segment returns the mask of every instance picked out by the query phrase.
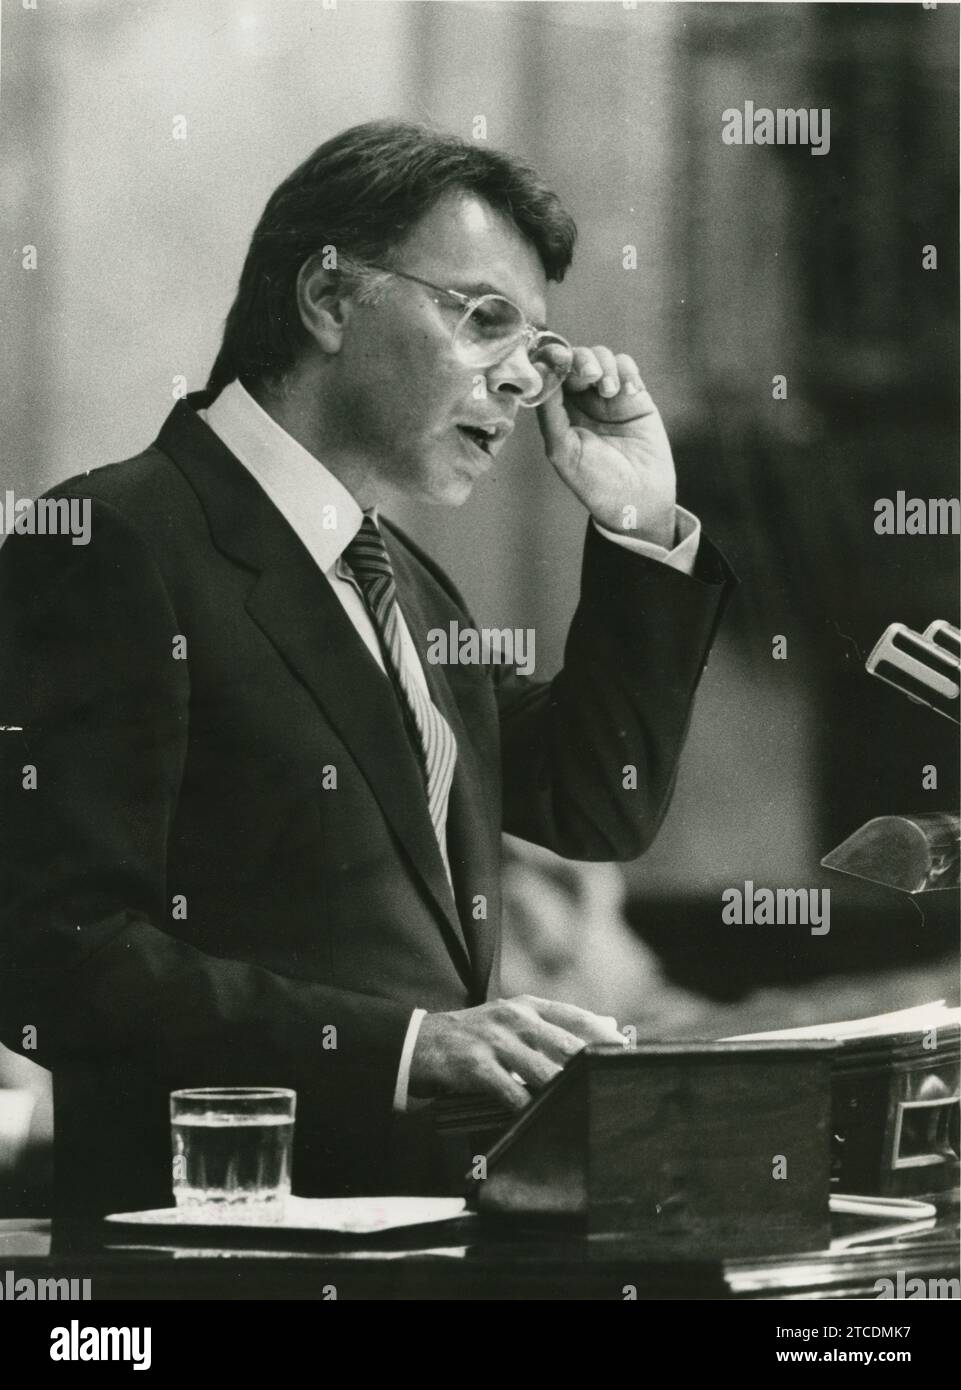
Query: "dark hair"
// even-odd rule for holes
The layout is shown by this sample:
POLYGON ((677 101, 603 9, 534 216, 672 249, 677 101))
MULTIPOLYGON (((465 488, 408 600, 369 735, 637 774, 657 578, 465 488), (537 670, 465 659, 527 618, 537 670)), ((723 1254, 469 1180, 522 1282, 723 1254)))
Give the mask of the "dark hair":
POLYGON ((339 271, 352 281, 351 264, 384 260, 444 193, 460 189, 482 198, 511 221, 536 250, 549 280, 560 281, 571 262, 577 227, 558 199, 528 164, 510 155, 416 124, 379 120, 349 128, 317 148, 271 195, 252 237, 233 304, 226 319, 222 344, 208 381, 208 391, 216 394, 231 381, 276 383, 309 341, 296 306, 296 278, 306 259, 330 245, 336 249, 339 271))

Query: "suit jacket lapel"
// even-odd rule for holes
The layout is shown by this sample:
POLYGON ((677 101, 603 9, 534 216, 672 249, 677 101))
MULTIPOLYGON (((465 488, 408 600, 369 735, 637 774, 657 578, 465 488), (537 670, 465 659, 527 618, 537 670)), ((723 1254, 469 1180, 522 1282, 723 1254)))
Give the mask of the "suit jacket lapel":
POLYGON ((217 546, 258 573, 247 598, 247 609, 317 701, 354 758, 435 906, 460 969, 470 968, 470 953, 438 847, 424 795, 422 777, 391 686, 357 634, 330 585, 289 526, 252 477, 194 411, 208 402, 201 392, 175 407, 157 442, 185 472, 203 502, 217 546))
POLYGON ((432 699, 447 720, 457 740, 458 753, 451 790, 448 821, 450 857, 463 930, 468 945, 479 996, 483 999, 492 967, 500 903, 500 820, 490 815, 489 796, 483 793, 490 780, 490 770, 482 768, 475 745, 443 668, 427 660, 430 627, 447 626, 448 614, 436 613, 431 621, 423 600, 423 587, 411 558, 385 528, 384 534, 395 575, 399 602, 418 653, 432 699), (474 897, 482 893, 487 901, 487 917, 474 918, 474 897), (466 875, 461 864, 471 865, 466 875))

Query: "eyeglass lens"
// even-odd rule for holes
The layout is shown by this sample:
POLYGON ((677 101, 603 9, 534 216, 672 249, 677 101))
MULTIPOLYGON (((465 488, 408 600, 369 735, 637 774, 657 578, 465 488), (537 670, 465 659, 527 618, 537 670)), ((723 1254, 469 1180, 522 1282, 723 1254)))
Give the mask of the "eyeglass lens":
MULTIPOLYGON (((467 366, 490 368, 524 339, 526 324, 517 306, 500 296, 485 296, 460 321, 454 335, 454 349, 467 366)), ((520 402, 529 406, 537 405, 555 392, 570 372, 573 362, 573 349, 560 337, 544 332, 528 347, 528 359, 541 378, 541 390, 520 402)))

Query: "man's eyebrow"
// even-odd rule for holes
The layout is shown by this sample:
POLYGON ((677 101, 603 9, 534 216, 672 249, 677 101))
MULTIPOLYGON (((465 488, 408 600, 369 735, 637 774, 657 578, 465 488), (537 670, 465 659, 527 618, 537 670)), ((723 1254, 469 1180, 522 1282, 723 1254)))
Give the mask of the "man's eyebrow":
MULTIPOLYGON (((478 297, 485 294, 495 294, 515 302, 510 295, 506 295, 502 289, 486 281, 477 282, 456 282, 449 287, 470 297, 478 297)), ((546 331, 546 323, 534 321, 534 327, 540 331, 546 331)))

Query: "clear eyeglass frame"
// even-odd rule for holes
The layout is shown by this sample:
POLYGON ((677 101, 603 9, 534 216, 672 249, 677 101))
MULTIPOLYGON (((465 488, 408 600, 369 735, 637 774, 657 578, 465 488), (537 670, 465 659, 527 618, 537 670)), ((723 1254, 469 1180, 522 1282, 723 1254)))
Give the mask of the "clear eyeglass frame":
POLYGON ((367 261, 364 267, 422 285, 462 306, 463 311, 452 332, 451 344, 458 357, 466 366, 481 370, 488 369, 502 360, 518 346, 523 345, 529 361, 541 377, 543 389, 529 397, 520 397, 518 404, 527 408, 536 408, 558 391, 573 368, 574 349, 566 339, 550 330, 542 329, 526 320, 518 305, 504 296, 492 293, 473 297, 436 284, 415 275, 367 261), (488 337, 477 327, 485 310, 495 322, 502 315, 506 327, 500 332, 492 331, 488 337))

